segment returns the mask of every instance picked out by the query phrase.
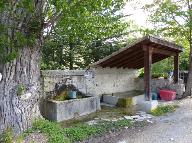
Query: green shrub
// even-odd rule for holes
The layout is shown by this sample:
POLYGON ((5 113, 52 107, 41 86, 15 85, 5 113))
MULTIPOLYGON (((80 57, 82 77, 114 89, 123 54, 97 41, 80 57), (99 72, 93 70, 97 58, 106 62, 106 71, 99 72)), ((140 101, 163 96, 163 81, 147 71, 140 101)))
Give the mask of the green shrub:
POLYGON ((48 142, 51 143, 68 143, 69 141, 64 135, 62 128, 56 123, 48 121, 49 120, 37 120, 39 121, 35 121, 33 124, 32 130, 35 131, 39 131, 46 134, 48 138, 48 142))
POLYGON ((145 77, 144 76, 144 72, 141 72, 138 77, 141 78, 145 77))
POLYGON ((167 113, 173 112, 177 109, 176 108, 180 107, 177 105, 168 105, 164 106, 159 106, 150 113, 155 116, 159 116, 163 115, 167 113))
POLYGON ((0 135, 0 142, 3 143, 13 143, 13 133, 12 128, 9 128, 6 130, 1 134, 0 135))
POLYGON ((84 124, 82 124, 74 127, 66 128, 65 127, 64 131, 68 138, 70 138, 71 141, 81 141, 87 138, 92 135, 96 135, 97 133, 97 128, 95 126, 91 126, 84 124))

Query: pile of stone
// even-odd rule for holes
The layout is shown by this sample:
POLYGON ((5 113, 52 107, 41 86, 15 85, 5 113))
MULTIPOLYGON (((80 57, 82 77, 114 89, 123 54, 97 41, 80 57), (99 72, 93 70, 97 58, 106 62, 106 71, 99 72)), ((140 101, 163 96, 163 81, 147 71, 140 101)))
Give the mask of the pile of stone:
POLYGON ((109 118, 111 119, 105 118, 96 118, 93 120, 86 122, 88 125, 94 125, 98 123, 100 121, 105 121, 114 122, 120 120, 126 119, 128 120, 132 120, 134 122, 139 122, 146 121, 150 123, 153 123, 152 119, 153 117, 152 115, 145 113, 147 112, 140 111, 135 114, 137 115, 131 116, 125 116, 118 118, 109 118))
POLYGON ((138 121, 138 122, 142 121, 146 121, 150 123, 154 123, 150 120, 154 117, 152 115, 145 113, 147 112, 140 111, 135 114, 137 115, 131 116, 124 116, 125 119, 129 120, 138 121))

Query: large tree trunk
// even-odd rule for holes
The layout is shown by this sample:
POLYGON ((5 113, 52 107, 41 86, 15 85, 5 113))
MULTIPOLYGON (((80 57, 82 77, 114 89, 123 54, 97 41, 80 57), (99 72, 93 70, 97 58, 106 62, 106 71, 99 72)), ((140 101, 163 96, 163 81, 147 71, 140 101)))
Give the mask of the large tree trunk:
POLYGON ((43 27, 43 18, 42 14, 43 6, 43 0, 35 0, 30 2, 34 7, 34 11, 30 11, 24 7, 16 6, 23 1, 20 0, 16 1, 7 1, 5 8, 0 14, 0 24, 5 26, 4 30, 5 32, 0 34, 6 36, 7 41, 11 41, 13 44, 3 45, 3 51, 5 55, 10 57, 10 53, 17 51, 18 54, 15 59, 8 60, 6 62, 0 59, 0 71, 3 76, 2 80, 0 82, 0 134, 8 128, 12 128, 15 134, 19 134, 26 129, 31 126, 32 121, 35 117, 40 115, 40 112, 38 110, 38 102, 40 98, 40 69, 39 65, 40 57, 40 47, 42 43, 43 27), (30 36, 34 35, 36 40, 30 43, 26 43, 24 41, 22 46, 22 39, 19 44, 14 44, 21 39, 17 34, 18 33, 22 34, 25 38, 25 40, 31 40, 30 36))
POLYGON ((192 6, 189 0, 187 0, 188 9, 189 13, 189 18, 188 16, 189 20, 189 37, 188 37, 190 49, 189 62, 188 76, 187 81, 186 90, 183 96, 183 97, 190 96, 192 95, 192 16, 191 9, 192 11, 192 6))
POLYGON ((192 46, 190 49, 190 58, 189 65, 188 76, 187 81, 186 90, 183 96, 184 97, 191 96, 192 94, 192 48, 191 50, 192 46))
POLYGON ((34 117, 39 115, 38 108, 38 100, 40 95, 40 66, 39 68, 40 49, 39 45, 40 45, 39 40, 36 46, 32 48, 28 47, 23 47, 25 48, 21 49, 20 54, 15 60, 9 63, 4 64, 3 67, 3 71, 2 73, 3 77, 1 81, 0 82, 0 126, 1 132, 6 129, 8 128, 12 128, 16 134, 20 133, 24 130, 31 126, 31 121, 32 121, 34 117), (22 95, 18 94, 18 89, 19 89, 21 85, 25 87, 26 87, 25 93, 22 95))

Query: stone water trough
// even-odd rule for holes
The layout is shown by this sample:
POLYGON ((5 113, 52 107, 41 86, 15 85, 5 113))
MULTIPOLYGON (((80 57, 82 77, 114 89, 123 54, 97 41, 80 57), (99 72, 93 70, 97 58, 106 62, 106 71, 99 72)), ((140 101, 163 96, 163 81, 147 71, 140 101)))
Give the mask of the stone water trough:
POLYGON ((108 104, 118 106, 125 107, 139 104, 140 103, 144 100, 144 91, 134 90, 131 91, 123 92, 108 94, 103 94, 102 99, 103 102, 108 104))
POLYGON ((60 122, 66 120, 79 117, 80 116, 86 115, 101 109, 100 106, 100 98, 97 96, 92 96, 94 97, 88 96, 86 98, 76 99, 62 101, 58 101, 50 99, 44 101, 42 109, 44 118, 48 119, 48 120, 60 122))

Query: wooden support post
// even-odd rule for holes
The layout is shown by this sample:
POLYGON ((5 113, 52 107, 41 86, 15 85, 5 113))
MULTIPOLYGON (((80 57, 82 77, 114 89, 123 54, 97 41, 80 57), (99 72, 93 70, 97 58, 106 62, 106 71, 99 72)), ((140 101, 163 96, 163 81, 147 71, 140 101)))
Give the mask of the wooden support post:
POLYGON ((179 54, 177 53, 174 57, 174 83, 177 83, 179 78, 179 54))
POLYGON ((144 79, 145 95, 145 100, 150 101, 151 99, 151 72, 152 56, 152 49, 149 47, 144 47, 144 79))

